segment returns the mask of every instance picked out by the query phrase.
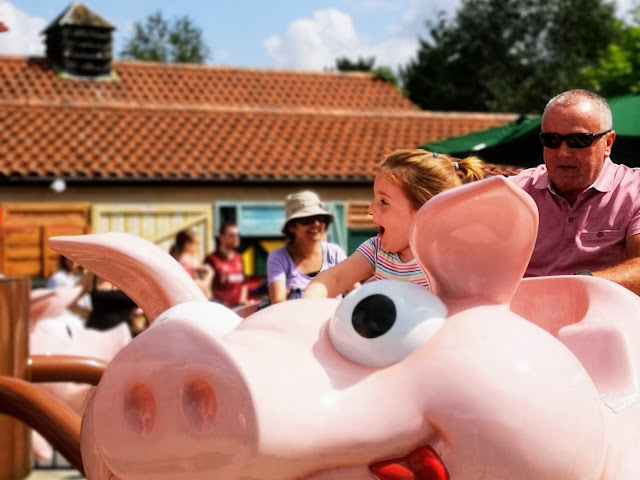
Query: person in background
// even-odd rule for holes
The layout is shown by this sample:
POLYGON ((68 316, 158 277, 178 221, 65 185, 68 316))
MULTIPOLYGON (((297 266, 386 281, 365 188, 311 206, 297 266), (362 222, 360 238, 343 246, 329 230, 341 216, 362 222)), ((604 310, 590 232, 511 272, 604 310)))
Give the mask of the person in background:
MULTIPOLYGON (((325 241, 327 226, 332 222, 333 217, 323 206, 317 194, 310 191, 303 191, 287 196, 285 203, 285 215, 286 219, 282 231, 286 237, 286 246, 269 254, 267 264, 269 299, 271 303, 278 303, 293 298, 299 298, 313 278, 320 272, 332 267, 345 260, 346 256, 340 246, 325 241)), ((339 295, 353 287, 353 283, 334 295, 339 295)))
POLYGON ((215 251, 208 254, 204 260, 204 264, 209 265, 213 272, 213 278, 211 284, 212 300, 217 301, 230 308, 246 305, 248 301, 248 288, 245 282, 244 266, 242 257, 238 251, 240 244, 239 230, 236 224, 228 222, 221 225, 217 241, 217 247, 215 251))
POLYGON ((191 230, 182 230, 177 233, 169 252, 172 257, 192 276, 198 265, 197 256, 197 236, 195 232, 191 230))
MULTIPOLYGON (((68 287, 75 286, 80 284, 84 287, 83 282, 84 271, 81 266, 72 260, 63 256, 59 256, 59 268, 47 281, 46 288, 53 289, 60 287, 68 287)), ((83 293, 79 296, 77 300, 68 306, 67 310, 81 318, 84 322, 88 317, 92 308, 90 296, 86 292, 86 288, 83 288, 83 293)))
POLYGON ((307 298, 320 297, 334 297, 357 282, 385 279, 408 281, 428 288, 428 281, 414 257, 409 244, 410 229, 415 215, 422 205, 435 195, 447 189, 483 178, 482 163, 477 157, 469 157, 461 160, 419 149, 396 150, 384 160, 374 182, 374 199, 369 207, 368 212, 379 229, 379 234, 363 242, 349 258, 332 268, 320 273, 308 286, 303 296, 307 298))
MULTIPOLYGON (((137 305, 123 292, 107 281, 98 277, 89 271, 83 278, 82 283, 90 283, 89 294, 91 298, 92 309, 88 317, 86 327, 98 330, 108 330, 122 323, 126 323, 131 328, 132 326, 131 321, 132 317, 138 309, 137 305)), ((132 334, 136 333, 132 329, 132 334)))
POLYGON ((170 249, 169 253, 184 269, 190 275, 207 298, 211 299, 212 295, 211 290, 211 281, 213 274, 212 269, 207 265, 199 265, 197 256, 198 246, 198 241, 197 234, 192 230, 185 229, 178 232, 170 249))
POLYGON ((141 330, 136 331, 131 322, 133 316, 137 315, 144 318, 144 314, 126 294, 108 282, 83 269, 79 264, 64 256, 60 256, 60 268, 48 279, 46 287, 50 289, 80 285, 81 291, 77 300, 66 309, 80 317, 87 328, 99 330, 108 330, 122 323, 127 323, 131 329, 133 335, 139 334, 141 330))
POLYGON ((616 282, 640 295, 640 170, 613 163, 610 158, 612 148, 616 135, 614 131, 611 111, 605 99, 587 90, 569 90, 551 99, 543 112, 540 139, 543 145, 544 165, 525 170, 510 179, 528 193, 537 204, 539 212, 539 227, 535 247, 524 276, 540 276, 574 274, 593 275, 616 282))

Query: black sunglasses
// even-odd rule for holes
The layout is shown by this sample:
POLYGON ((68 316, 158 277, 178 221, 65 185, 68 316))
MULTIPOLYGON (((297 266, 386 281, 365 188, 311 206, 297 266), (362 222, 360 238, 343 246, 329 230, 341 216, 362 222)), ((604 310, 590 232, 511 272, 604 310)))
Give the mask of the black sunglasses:
POLYGON ((314 224, 316 221, 319 223, 327 225, 329 222, 329 218, 325 215, 313 215, 315 216, 303 217, 296 219, 296 222, 302 225, 307 226, 314 224))
POLYGON ((565 135, 561 135, 556 133, 546 132, 540 133, 540 140, 544 147, 555 149, 559 148, 564 140, 566 140, 567 146, 573 149, 575 148, 580 149, 589 147, 600 138, 610 132, 612 130, 608 130, 600 133, 573 133, 565 135))

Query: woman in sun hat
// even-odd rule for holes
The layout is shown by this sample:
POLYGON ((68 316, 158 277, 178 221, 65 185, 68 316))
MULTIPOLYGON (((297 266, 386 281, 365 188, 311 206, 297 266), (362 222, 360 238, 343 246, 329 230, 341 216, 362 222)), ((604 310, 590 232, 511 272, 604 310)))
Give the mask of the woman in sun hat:
POLYGON ((287 241, 286 246, 269 254, 267 265, 269 298, 271 303, 277 303, 293 298, 299 298, 306 287, 316 274, 333 266, 345 259, 346 255, 339 246, 325 241, 327 226, 333 221, 333 217, 323 206, 317 194, 311 191, 304 191, 287 195, 285 203, 285 223, 282 229, 287 241))

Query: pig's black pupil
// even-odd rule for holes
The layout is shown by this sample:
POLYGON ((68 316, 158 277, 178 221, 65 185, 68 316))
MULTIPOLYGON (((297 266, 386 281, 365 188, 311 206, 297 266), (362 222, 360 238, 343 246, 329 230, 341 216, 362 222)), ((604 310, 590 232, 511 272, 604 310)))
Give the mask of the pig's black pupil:
POLYGON ((365 338, 376 338, 385 334, 392 328, 396 320, 396 310, 394 302, 388 296, 381 294, 373 294, 360 301, 356 306, 352 314, 352 324, 356 332, 361 336, 365 338))

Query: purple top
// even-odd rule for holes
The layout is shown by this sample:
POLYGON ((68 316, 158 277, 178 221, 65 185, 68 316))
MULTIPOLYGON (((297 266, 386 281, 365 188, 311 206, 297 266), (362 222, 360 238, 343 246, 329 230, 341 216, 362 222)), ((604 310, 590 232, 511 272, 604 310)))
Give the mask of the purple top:
MULTIPOLYGON (((296 289, 305 290, 312 278, 301 272, 297 268, 291 256, 285 247, 269 253, 267 264, 268 284, 281 280, 285 282, 287 290, 296 289)), ((323 262, 320 271, 327 269, 346 259, 346 255, 338 245, 325 242, 321 242, 323 254, 323 262)))

